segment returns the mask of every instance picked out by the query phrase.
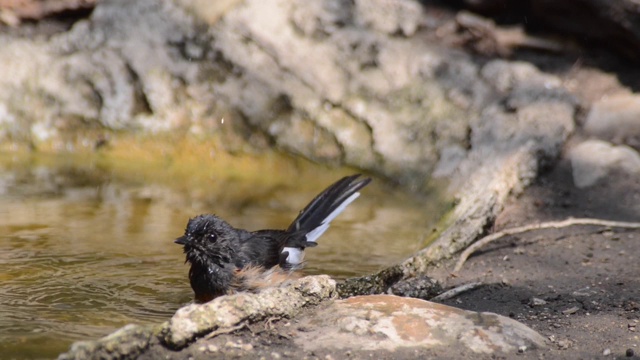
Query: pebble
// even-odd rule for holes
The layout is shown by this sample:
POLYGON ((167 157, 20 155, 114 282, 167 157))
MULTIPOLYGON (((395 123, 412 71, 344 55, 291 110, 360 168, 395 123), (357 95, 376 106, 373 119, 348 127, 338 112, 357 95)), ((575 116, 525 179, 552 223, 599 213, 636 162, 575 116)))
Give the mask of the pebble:
POLYGON ((548 304, 546 303, 548 302, 542 299, 533 297, 529 303, 530 306, 540 306, 548 304))
POLYGON ((572 341, 567 339, 563 339, 558 341, 557 344, 560 348, 560 349, 565 350, 569 348, 573 345, 572 341))
POLYGON ((562 311, 562 314, 567 315, 573 314, 579 311, 579 307, 575 306, 568 309, 562 311))
POLYGON ((218 352, 219 349, 218 346, 211 344, 210 344, 206 346, 201 346, 197 349, 201 352, 218 352))
POLYGON ((607 356, 611 354, 611 350, 608 348, 606 349, 604 349, 602 354, 604 355, 602 356, 607 356))

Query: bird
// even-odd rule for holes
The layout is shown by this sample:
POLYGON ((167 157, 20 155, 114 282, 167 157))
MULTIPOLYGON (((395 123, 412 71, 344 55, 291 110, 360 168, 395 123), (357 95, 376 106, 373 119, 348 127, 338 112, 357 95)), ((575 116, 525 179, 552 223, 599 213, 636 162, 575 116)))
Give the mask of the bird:
POLYGON ((304 266, 304 252, 306 248, 315 247, 318 239, 329 227, 331 222, 350 204, 360 196, 360 190, 371 182, 371 178, 361 178, 361 174, 355 174, 340 179, 318 194, 298 215, 286 230, 264 230, 250 231, 234 227, 224 220, 214 214, 202 214, 189 219, 184 234, 173 241, 183 247, 183 251, 190 266, 188 275, 196 303, 205 303, 220 296, 243 292, 258 292, 262 289, 283 284, 300 277, 298 270, 304 266))

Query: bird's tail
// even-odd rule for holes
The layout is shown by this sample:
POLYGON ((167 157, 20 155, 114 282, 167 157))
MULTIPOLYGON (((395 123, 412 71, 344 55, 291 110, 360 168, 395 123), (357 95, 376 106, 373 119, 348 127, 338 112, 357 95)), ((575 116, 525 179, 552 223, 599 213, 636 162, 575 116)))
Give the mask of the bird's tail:
POLYGON ((282 253, 288 252, 287 258, 283 258, 287 265, 292 266, 298 265, 302 262, 304 253, 303 252, 305 247, 312 247, 317 245, 317 239, 329 228, 330 222, 334 219, 352 202, 361 195, 359 190, 366 186, 372 180, 369 178, 359 179, 360 173, 342 178, 317 195, 300 213, 286 231, 292 234, 291 241, 283 250, 282 253))

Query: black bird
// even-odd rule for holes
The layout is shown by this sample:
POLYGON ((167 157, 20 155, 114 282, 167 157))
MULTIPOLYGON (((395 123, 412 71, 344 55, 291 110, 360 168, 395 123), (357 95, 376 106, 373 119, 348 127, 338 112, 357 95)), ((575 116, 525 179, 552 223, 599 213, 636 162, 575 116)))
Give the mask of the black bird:
POLYGON ((318 238, 328 229, 330 222, 361 194, 358 192, 370 182, 370 178, 357 179, 361 176, 357 174, 342 178, 317 195, 300 213, 287 230, 267 230, 249 231, 235 228, 217 216, 209 214, 197 216, 189 220, 184 235, 176 239, 175 243, 183 245, 187 260, 191 265, 189 272, 190 284, 194 291, 196 302, 207 302, 219 296, 240 291, 258 291, 265 287, 274 286, 296 277, 293 271, 302 268, 305 248, 316 246, 318 238))

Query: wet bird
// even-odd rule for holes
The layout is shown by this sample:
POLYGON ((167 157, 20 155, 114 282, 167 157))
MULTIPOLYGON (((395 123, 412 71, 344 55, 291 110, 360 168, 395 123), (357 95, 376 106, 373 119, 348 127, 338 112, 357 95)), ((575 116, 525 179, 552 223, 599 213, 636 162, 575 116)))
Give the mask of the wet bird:
POLYGON ((300 213, 286 230, 265 230, 251 231, 235 228, 219 217, 209 214, 199 215, 189 220, 184 235, 176 239, 175 243, 183 245, 186 261, 190 263, 189 278, 197 302, 207 302, 219 296, 244 291, 258 291, 263 288, 278 285, 297 277, 295 270, 302 268, 305 248, 316 246, 318 238, 329 228, 330 222, 334 219, 352 202, 360 195, 360 190, 370 182, 371 178, 362 178, 358 174, 342 178, 317 195, 300 213))

